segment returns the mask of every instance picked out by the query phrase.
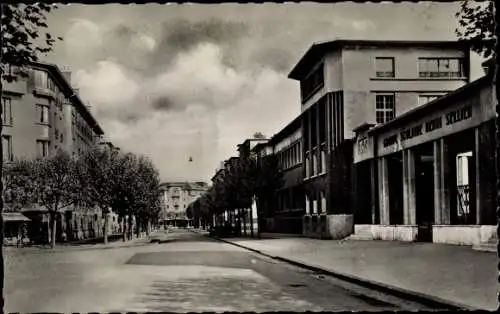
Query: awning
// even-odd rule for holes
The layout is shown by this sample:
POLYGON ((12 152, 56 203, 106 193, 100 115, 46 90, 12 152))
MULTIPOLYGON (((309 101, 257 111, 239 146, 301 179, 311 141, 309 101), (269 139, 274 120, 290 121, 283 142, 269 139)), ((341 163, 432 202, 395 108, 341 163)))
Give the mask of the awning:
POLYGON ((17 212, 10 213, 6 212, 8 213, 2 213, 3 220, 6 222, 9 221, 17 222, 30 221, 30 219, 22 214, 17 212))

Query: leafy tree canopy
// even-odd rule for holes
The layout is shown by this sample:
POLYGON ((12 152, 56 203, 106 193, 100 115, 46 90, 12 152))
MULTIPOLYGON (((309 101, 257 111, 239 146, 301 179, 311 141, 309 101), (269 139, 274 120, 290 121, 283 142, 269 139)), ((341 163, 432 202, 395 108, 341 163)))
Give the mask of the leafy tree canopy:
POLYGON ((455 31, 460 40, 469 42, 471 45, 471 49, 485 58, 489 58, 493 55, 495 44, 494 33, 495 35, 494 8, 494 2, 492 1, 479 2, 473 1, 462 1, 461 4, 460 9, 456 14, 456 16, 459 20, 459 26, 455 31))

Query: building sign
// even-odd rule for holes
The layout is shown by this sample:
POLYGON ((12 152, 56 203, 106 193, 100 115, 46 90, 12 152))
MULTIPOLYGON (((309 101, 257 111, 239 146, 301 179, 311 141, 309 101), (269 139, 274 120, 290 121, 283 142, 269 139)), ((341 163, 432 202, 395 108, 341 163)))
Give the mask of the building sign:
POLYGON ((381 137, 379 141, 380 153, 382 155, 400 150, 405 147, 409 147, 447 135, 451 133, 454 133, 473 126, 474 121, 472 121, 475 116, 474 111, 475 107, 469 104, 456 109, 450 110, 438 116, 433 117, 416 124, 400 129, 399 132, 394 133, 381 137), (462 126, 459 130, 455 128, 458 122, 462 126), (470 123, 461 123, 467 121, 471 119, 470 123))
POLYGON ((373 146, 374 142, 373 141, 373 137, 371 137, 365 134, 359 134, 356 140, 356 143, 354 147, 354 163, 357 163, 367 159, 373 158, 373 152, 374 154, 373 146))

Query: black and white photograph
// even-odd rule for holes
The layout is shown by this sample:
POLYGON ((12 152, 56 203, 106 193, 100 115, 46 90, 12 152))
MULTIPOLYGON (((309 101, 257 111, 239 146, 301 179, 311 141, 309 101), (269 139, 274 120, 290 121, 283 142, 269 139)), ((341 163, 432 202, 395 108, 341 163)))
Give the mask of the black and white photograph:
POLYGON ((1 247, 0 266, 1 313, 256 312, 435 311, 479 310, 496 311, 499 307, 498 223, 500 215, 500 110, 496 90, 496 1, 461 1, 386 2, 138 3, 0 3, 0 90, 1 102, 0 221, 1 247))

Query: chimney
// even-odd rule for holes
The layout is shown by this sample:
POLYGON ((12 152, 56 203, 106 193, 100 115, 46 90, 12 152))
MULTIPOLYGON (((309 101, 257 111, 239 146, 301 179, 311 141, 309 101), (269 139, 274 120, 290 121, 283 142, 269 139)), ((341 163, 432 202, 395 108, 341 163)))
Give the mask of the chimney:
POLYGON ((72 72, 67 69, 67 67, 63 67, 63 69, 62 73, 64 77, 68 82, 71 86, 71 76, 72 72))
POLYGON ((78 97, 79 95, 79 88, 73 88, 74 92, 74 95, 75 93, 78 97))

